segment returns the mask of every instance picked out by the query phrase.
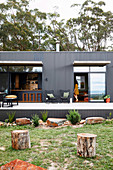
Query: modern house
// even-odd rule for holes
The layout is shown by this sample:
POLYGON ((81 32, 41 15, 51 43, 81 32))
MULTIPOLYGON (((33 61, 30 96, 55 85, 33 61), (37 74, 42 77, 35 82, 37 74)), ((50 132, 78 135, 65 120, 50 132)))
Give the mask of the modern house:
POLYGON ((113 52, 73 52, 63 51, 65 52, 59 51, 52 52, 30 51, 0 51, 0 91, 4 91, 7 89, 9 93, 17 95, 20 102, 44 102, 45 100, 44 94, 46 90, 53 90, 57 96, 60 96, 59 90, 70 90, 70 97, 74 102, 73 96, 75 83, 77 79, 79 92, 78 98, 80 102, 102 102, 105 95, 108 94, 111 96, 111 103, 113 100, 113 52))

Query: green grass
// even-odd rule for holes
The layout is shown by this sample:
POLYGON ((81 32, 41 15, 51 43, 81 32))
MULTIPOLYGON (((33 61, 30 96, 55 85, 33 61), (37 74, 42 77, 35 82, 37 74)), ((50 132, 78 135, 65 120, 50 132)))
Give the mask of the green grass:
POLYGON ((91 169, 102 170, 113 169, 113 124, 98 124, 96 125, 84 125, 84 127, 79 128, 67 127, 57 128, 43 129, 39 128, 35 128, 31 126, 27 126, 7 127, 0 127, 0 147, 3 146, 7 149, 4 151, 0 151, 0 166, 9 162, 15 159, 19 159, 25 161, 27 161, 38 166, 40 166, 49 169, 51 166, 59 170, 63 169, 74 170, 80 169, 86 170, 91 169), (79 157, 76 155, 77 151, 76 142, 77 144, 77 133, 90 133, 97 134, 97 140, 96 157, 94 158, 83 158, 79 157), (17 129, 28 129, 30 133, 31 147, 30 149, 22 150, 16 150, 12 149, 11 144, 11 131, 17 129))

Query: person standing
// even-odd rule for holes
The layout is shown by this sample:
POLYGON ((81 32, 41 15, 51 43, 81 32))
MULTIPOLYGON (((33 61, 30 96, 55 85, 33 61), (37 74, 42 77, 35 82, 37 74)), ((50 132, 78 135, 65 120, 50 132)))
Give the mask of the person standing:
POLYGON ((74 96, 76 100, 77 103, 78 101, 78 94, 79 96, 78 83, 76 79, 74 91, 74 96))

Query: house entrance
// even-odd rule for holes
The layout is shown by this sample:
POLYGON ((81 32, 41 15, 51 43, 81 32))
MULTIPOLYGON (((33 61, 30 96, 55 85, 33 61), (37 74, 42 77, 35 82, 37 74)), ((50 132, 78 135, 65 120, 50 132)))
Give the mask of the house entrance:
MULTIPOLYGON (((95 66, 88 66, 86 67, 74 67, 74 92, 75 94, 75 85, 77 82, 78 91, 80 92, 77 95, 78 102, 97 102, 104 101, 104 97, 106 93, 106 66, 101 67, 95 66)), ((76 101, 76 95, 74 94, 74 101, 76 101)))
MULTIPOLYGON (((78 83, 76 84, 78 84, 78 88, 79 94, 77 96, 79 102, 88 102, 88 73, 82 73, 84 74, 80 73, 76 73, 75 75, 74 73, 74 84, 78 83)), ((76 97, 74 100, 76 101, 76 97)))

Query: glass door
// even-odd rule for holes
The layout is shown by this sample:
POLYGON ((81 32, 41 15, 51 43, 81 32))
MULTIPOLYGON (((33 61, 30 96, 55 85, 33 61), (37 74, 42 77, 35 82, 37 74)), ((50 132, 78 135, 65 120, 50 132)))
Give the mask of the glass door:
POLYGON ((103 98, 105 94, 105 73, 90 73, 89 76, 89 93, 90 93, 89 97, 90 101, 103 101, 104 99, 103 98))

